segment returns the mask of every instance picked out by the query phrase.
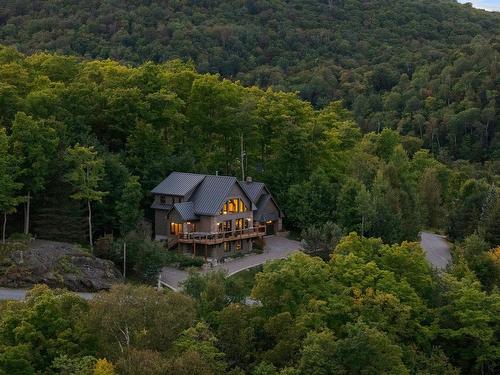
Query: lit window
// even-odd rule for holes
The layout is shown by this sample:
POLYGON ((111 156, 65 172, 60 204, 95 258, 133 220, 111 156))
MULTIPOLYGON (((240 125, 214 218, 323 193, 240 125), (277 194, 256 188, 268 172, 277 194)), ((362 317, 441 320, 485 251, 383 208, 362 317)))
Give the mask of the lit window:
POLYGON ((182 224, 180 223, 176 223, 172 222, 171 224, 170 222, 170 232, 172 235, 176 235, 181 233, 182 231, 182 224))
POLYGON ((239 213, 247 211, 247 207, 246 206, 242 200, 238 198, 233 198, 224 203, 223 207, 220 213, 222 215, 230 213, 230 214, 235 213, 239 213))
POLYGON ((237 251, 241 250, 241 240, 237 240, 239 241, 236 241, 236 251, 237 251))
POLYGON ((235 226, 236 230, 242 230, 243 228, 244 222, 245 220, 241 218, 240 219, 236 219, 235 222, 235 226))
POLYGON ((224 232, 228 232, 232 231, 232 222, 231 220, 227 220, 222 223, 223 225, 223 230, 224 232))

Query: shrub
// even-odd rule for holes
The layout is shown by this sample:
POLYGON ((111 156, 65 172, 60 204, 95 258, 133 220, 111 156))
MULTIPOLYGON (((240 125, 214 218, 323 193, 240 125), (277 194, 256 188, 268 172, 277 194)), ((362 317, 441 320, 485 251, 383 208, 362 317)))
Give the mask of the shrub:
POLYGON ((9 241, 11 241, 22 242, 27 243, 31 241, 33 237, 29 234, 19 233, 14 233, 9 237, 9 241))
POLYGON ((202 267, 205 262, 204 258, 200 257, 192 257, 188 255, 172 252, 170 252, 171 256, 171 261, 167 264, 173 265, 177 264, 180 269, 193 268, 191 267, 197 268, 202 267))

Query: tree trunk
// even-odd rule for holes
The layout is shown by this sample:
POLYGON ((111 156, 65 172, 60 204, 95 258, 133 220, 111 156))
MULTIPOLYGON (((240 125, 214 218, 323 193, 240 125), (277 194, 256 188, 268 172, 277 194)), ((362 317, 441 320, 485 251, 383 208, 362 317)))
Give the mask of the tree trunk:
POLYGON ((6 211, 4 211, 3 219, 3 223, 2 240, 2 244, 6 245, 5 244, 6 230, 7 216, 6 211))
POLYGON ((27 199, 25 209, 25 215, 24 230, 24 234, 27 235, 29 234, 30 220, 30 202, 31 198, 30 191, 28 191, 27 195, 27 199))
POLYGON ((89 238, 90 246, 93 253, 93 244, 92 225, 92 216, 91 205, 90 200, 87 201, 88 211, 88 218, 89 234, 89 238))
POLYGON ((362 215, 361 230, 361 237, 364 238, 364 215, 362 215))
POLYGON ((241 165, 242 181, 245 181, 245 176, 244 167, 245 169, 244 162, 244 143, 243 134, 241 134, 240 137, 240 159, 241 165))
POLYGON ((123 277, 125 281, 126 275, 126 242, 124 242, 123 249, 123 277))

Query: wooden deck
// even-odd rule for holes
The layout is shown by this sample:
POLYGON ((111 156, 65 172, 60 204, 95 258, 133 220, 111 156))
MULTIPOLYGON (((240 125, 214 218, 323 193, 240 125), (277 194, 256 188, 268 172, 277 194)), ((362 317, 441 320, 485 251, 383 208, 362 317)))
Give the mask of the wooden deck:
POLYGON ((224 242, 244 239, 262 237, 266 234, 266 226, 257 226, 254 227, 238 230, 223 232, 206 233, 196 232, 179 234, 177 243, 214 245, 219 244, 224 242))

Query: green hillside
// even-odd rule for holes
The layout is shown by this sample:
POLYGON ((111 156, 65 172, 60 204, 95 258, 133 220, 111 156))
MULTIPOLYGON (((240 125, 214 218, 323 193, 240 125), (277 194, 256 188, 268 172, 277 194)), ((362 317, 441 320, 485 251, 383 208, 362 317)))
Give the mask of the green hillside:
POLYGON ((0 42, 15 46, 27 53, 44 50, 95 58, 110 58, 135 65, 148 60, 162 62, 173 58, 192 59, 200 72, 214 72, 258 86, 300 91, 302 97, 321 107, 333 100, 343 99, 348 108, 353 109, 358 123, 366 132, 388 127, 422 138, 426 147, 431 149, 443 159, 469 159, 477 161, 500 157, 500 141, 494 136, 498 123, 498 67, 500 14, 478 10, 449 0, 363 1, 359 0, 287 1, 242 0, 216 1, 119 1, 115 0, 75 2, 57 0, 47 1, 4 1, 0 7, 0 42))
MULTIPOLYGON (((21 291, 2 289, 44 282, 28 291, 24 301, 0 303, 0 375, 444 375, 495 375, 500 373, 500 221, 499 16, 450 1, 340 1, 80 0, 0 0, 0 301, 21 291), (191 254, 166 249, 165 243, 151 240, 154 225, 169 227, 163 218, 154 219, 151 190, 173 171, 248 177, 266 184, 284 214, 283 225, 297 241, 286 248, 298 250, 287 258, 267 262, 258 273, 230 278, 215 265, 209 273, 194 244, 191 254), (64 290, 51 290, 47 285, 94 291, 98 274, 114 279, 118 276, 110 261, 123 272, 123 281, 88 301, 64 290), (186 271, 181 291, 157 290, 159 272, 170 275, 186 271), (450 240, 451 263, 444 269, 433 269, 436 259, 447 261, 449 253, 441 233, 450 240), (424 238, 433 238, 440 249, 429 250, 424 238)), ((282 255, 285 247, 267 238, 247 258, 242 249, 224 253, 220 263, 247 266, 267 255, 282 255)), ((231 235, 208 233, 199 236, 233 241, 242 239, 241 220, 254 214, 246 211, 212 218, 240 221, 231 235)))

